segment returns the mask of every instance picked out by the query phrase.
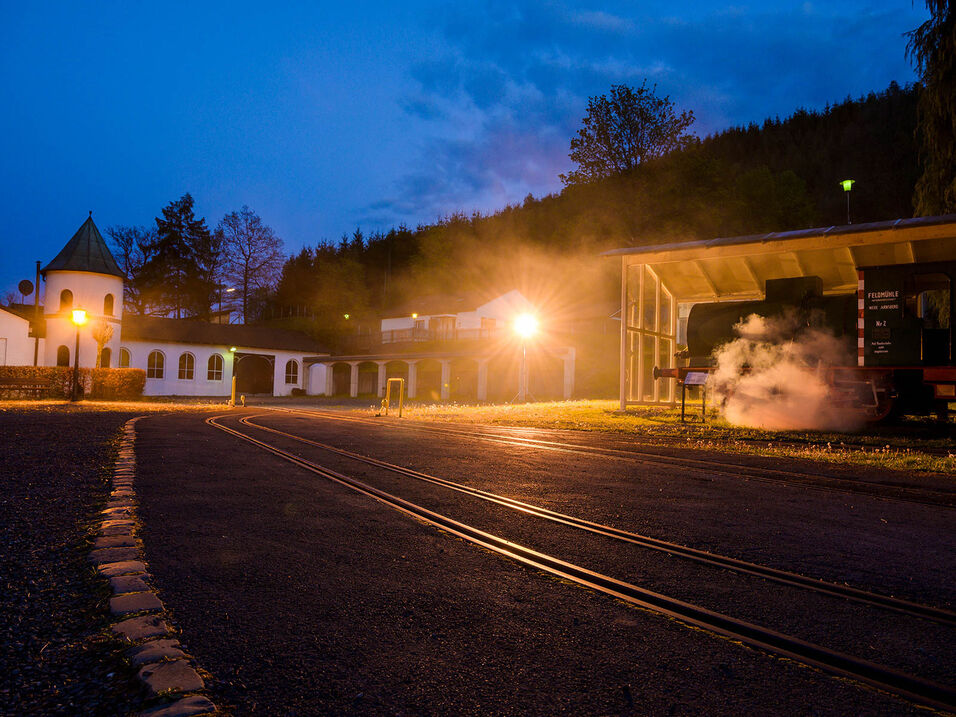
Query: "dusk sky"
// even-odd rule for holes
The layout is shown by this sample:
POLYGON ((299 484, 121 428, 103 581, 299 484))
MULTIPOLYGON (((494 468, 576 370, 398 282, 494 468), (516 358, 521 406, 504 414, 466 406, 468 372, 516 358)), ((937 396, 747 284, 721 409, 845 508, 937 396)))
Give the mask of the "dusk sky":
POLYGON ((928 18, 924 3, 895 0, 816 2, 472 2, 438 3, 412 0, 402 3, 247 2, 211 3, 5 3, 0 26, 1 182, 5 223, 0 244, 0 291, 14 290, 18 279, 33 278, 35 259, 48 263, 92 211, 100 231, 119 224, 151 225, 163 206, 189 191, 212 229, 224 214, 248 204, 284 239, 288 252, 362 228, 366 233, 404 223, 412 227, 456 210, 491 212, 532 193, 536 198, 561 189, 558 173, 569 170, 568 146, 585 113, 588 97, 606 93, 612 84, 640 85, 644 78, 698 118, 692 130, 701 136, 735 125, 824 105, 915 80, 902 35, 928 18))

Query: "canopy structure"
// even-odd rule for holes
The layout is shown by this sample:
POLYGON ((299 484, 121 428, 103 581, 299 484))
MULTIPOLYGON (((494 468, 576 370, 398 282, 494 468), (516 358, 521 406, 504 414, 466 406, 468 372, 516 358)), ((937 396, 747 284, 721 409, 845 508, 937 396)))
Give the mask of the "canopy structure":
POLYGON ((617 249, 607 252, 603 256, 620 256, 622 263, 621 314, 620 395, 621 407, 638 404, 672 404, 675 400, 674 379, 654 380, 653 367, 673 367, 678 331, 678 306, 706 302, 763 299, 767 279, 815 276, 822 278, 824 294, 840 294, 856 292, 860 267, 956 260, 956 214, 757 235, 617 249))

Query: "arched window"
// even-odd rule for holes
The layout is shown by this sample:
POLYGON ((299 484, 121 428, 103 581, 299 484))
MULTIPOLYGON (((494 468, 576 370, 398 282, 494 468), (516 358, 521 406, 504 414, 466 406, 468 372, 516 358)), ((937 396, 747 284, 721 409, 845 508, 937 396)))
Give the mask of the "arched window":
POLYGON ((109 368, 111 361, 111 348, 105 347, 101 350, 100 363, 100 368, 109 368))
POLYGON ((73 305, 73 295, 72 291, 68 289, 63 289, 60 294, 60 311, 67 311, 71 309, 73 305))
POLYGON ((121 347, 119 357, 119 368, 130 368, 131 358, 130 351, 126 348, 121 347))
POLYGON ((223 377, 223 357, 219 354, 212 354, 209 358, 207 364, 207 381, 221 381, 223 377))
POLYGON ((60 345, 57 350, 57 355, 56 366, 64 366, 68 367, 70 364, 70 352, 68 347, 64 345, 60 345))
POLYGON ((285 369, 285 380, 286 384, 298 384, 298 363, 294 359, 287 362, 285 369))
POLYGON ((155 350, 149 353, 147 364, 147 378, 164 379, 164 365, 165 361, 163 353, 157 350, 155 350))
POLYGON ((104 299, 104 307, 103 311, 105 316, 112 316, 114 312, 114 296, 111 294, 107 294, 104 299))
POLYGON ((182 353, 179 359, 178 376, 179 380, 193 380, 194 376, 194 365, 195 361, 192 353, 182 353))

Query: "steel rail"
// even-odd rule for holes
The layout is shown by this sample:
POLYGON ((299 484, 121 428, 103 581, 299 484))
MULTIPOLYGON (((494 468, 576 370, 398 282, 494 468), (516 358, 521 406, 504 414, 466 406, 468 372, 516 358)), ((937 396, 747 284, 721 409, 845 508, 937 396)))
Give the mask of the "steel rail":
MULTIPOLYGON (((647 451, 590 446, 531 438, 506 436, 490 432, 472 431, 426 425, 420 422, 409 424, 377 421, 371 418, 343 416, 333 411, 312 410, 262 406, 267 410, 320 417, 343 422, 350 422, 408 430, 428 431, 488 442, 584 455, 599 455, 619 460, 639 462, 643 464, 673 468, 676 464, 700 471, 750 479, 755 481, 801 487, 812 490, 850 494, 883 501, 913 503, 947 509, 956 509, 956 504, 929 501, 916 497, 886 495, 859 489, 863 486, 886 490, 893 488, 871 483, 859 484, 846 479, 822 474, 708 461, 684 456, 665 456, 647 451), (822 480, 840 485, 818 485, 799 478, 822 480)), ((938 495, 943 500, 953 500, 956 496, 927 489, 926 494, 938 495)))
POLYGON ((475 488, 453 481, 367 456, 260 424, 253 421, 267 414, 240 417, 241 424, 281 436, 421 481, 434 484, 534 516, 607 537, 690 560, 837 597, 948 625, 956 625, 956 612, 823 580, 681 545, 579 518, 475 488))
POLYGON ((217 422, 223 415, 206 418, 206 423, 309 471, 373 498, 390 507, 494 552, 504 555, 524 564, 641 607, 676 619, 686 624, 705 629, 733 640, 789 658, 838 676, 850 678, 923 705, 950 710, 956 708, 956 691, 953 687, 932 681, 844 653, 838 652, 773 630, 660 594, 539 552, 465 524, 285 451, 217 422))

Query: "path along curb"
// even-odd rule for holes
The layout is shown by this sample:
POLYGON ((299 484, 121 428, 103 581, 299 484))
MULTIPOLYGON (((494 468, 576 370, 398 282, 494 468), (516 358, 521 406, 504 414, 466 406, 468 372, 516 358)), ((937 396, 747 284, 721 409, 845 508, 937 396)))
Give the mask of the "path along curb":
POLYGON ((123 434, 114 468, 112 491, 106 508, 101 512, 102 518, 89 560, 109 583, 112 593, 109 603, 109 610, 115 621, 111 628, 115 636, 130 644, 125 654, 155 705, 140 714, 144 717, 185 717, 220 714, 215 704, 204 694, 204 681, 176 638, 162 602, 151 587, 142 542, 137 536, 138 526, 134 485, 135 469, 135 424, 140 418, 134 418, 124 423, 123 434))

